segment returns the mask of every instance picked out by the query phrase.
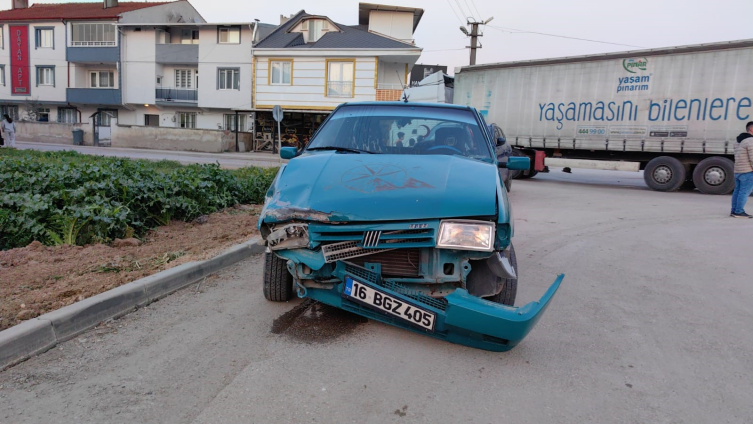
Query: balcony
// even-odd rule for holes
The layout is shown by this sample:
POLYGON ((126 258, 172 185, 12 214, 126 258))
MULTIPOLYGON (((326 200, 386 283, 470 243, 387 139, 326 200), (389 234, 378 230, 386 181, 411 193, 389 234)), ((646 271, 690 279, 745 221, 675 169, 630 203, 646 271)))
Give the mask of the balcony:
POLYGON ((69 62, 90 63, 116 63, 119 59, 119 54, 117 46, 81 46, 75 45, 67 47, 67 59, 69 62))
POLYGON ((163 88, 156 88, 156 94, 155 96, 157 104, 166 105, 174 105, 195 106, 198 102, 198 89, 174 88, 163 88))
POLYGON ((105 105, 118 105, 122 104, 122 97, 120 89, 81 88, 67 88, 67 102, 78 104, 105 105))
POLYGON ((156 44, 156 57, 155 62, 163 64, 177 64, 198 65, 198 60, 199 48, 198 44, 156 44))
POLYGON ((403 93, 403 86, 399 84, 378 84, 376 90, 376 94, 375 101, 400 101, 403 93))

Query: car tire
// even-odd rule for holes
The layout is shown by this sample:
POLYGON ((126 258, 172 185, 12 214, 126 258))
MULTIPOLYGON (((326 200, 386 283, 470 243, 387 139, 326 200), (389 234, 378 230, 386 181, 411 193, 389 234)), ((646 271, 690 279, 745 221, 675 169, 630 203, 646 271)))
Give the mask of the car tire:
MULTIPOLYGON (((508 306, 513 306, 516 298, 518 278, 513 279, 502 279, 503 285, 502 290, 498 293, 488 298, 488 300, 508 306)), ((508 258, 517 276, 519 276, 515 251, 513 245, 511 244, 509 249, 505 252, 508 252, 508 258)))
POLYGON ((272 252, 265 252, 265 262, 263 284, 263 290, 265 298, 270 301, 279 302, 284 302, 290 300, 293 296, 293 277, 289 272, 287 268, 287 261, 281 258, 272 252))
POLYGON ((721 157, 710 157, 703 160, 695 167, 692 178, 696 188, 702 193, 706 194, 723 195, 730 194, 734 189, 735 184, 734 173, 734 162, 727 158, 721 157))
POLYGON ((508 179, 504 182, 504 186, 505 186, 507 192, 509 192, 511 191, 512 177, 508 177, 508 179))
POLYGON ((687 173, 684 165, 677 158, 666 156, 660 156, 649 161, 644 170, 644 181, 652 190, 669 192, 678 190, 685 183, 687 173))
POLYGON ((523 171, 520 170, 510 171, 512 174, 511 178, 518 179, 528 179, 532 178, 538 174, 538 171, 533 169, 534 165, 534 158, 517 149, 513 149, 510 156, 524 157, 528 157, 531 161, 531 166, 529 170, 523 171))

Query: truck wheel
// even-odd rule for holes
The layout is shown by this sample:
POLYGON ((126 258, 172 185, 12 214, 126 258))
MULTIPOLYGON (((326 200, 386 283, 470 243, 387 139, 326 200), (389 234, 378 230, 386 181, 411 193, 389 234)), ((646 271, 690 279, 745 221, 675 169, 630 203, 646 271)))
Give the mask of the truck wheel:
POLYGON ((696 167, 693 173, 693 181, 697 189, 705 194, 713 194, 722 195, 731 193, 734 189, 734 162, 729 159, 722 157, 710 157, 701 161, 696 167))
POLYGON ((531 161, 531 167, 529 170, 523 171, 518 170, 510 171, 512 179, 528 179, 533 177, 539 173, 533 169, 534 165, 534 161, 532 157, 517 149, 513 149, 510 156, 525 157, 529 157, 531 161))
POLYGON ((675 191, 679 189, 686 180, 686 171, 684 166, 678 159, 667 156, 663 156, 652 159, 646 166, 644 172, 644 179, 646 183, 651 189, 659 191, 675 191))
MULTIPOLYGON (((501 291, 497 294, 488 298, 491 301, 509 306, 514 306, 517 290, 517 279, 502 279, 503 287, 501 291)), ((517 275, 519 276, 515 252, 514 248, 511 243, 507 258, 508 258, 517 275)))
POLYGON ((265 298, 270 301, 279 302, 284 302, 290 300, 293 295, 293 277, 287 270, 286 261, 275 254, 271 252, 265 252, 265 261, 263 285, 263 290, 265 298))

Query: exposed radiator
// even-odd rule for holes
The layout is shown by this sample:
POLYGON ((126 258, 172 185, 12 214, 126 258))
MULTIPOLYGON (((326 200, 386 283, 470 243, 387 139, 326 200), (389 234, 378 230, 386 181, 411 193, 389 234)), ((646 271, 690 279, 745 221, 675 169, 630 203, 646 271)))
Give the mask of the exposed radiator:
POLYGON ((420 251, 418 248, 409 248, 407 249, 397 249, 351 258, 348 262, 361 266, 366 262, 381 264, 382 275, 396 277, 415 277, 419 276, 420 251))

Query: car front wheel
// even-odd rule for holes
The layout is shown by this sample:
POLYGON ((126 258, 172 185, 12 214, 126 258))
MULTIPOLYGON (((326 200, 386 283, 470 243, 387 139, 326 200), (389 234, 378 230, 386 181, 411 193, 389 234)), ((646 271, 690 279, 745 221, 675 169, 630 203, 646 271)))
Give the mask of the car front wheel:
MULTIPOLYGON (((508 306, 513 306, 516 298, 518 278, 513 279, 502 279, 502 290, 495 295, 489 297, 488 300, 508 306)), ((514 248, 511 244, 510 247, 505 253, 512 267, 515 271, 516 276, 519 276, 515 252, 514 248)))
POLYGON ((263 285, 263 290, 265 298, 270 301, 279 302, 284 302, 290 300, 293 295, 293 277, 289 272, 287 268, 287 261, 281 258, 272 252, 265 252, 265 261, 263 285))

